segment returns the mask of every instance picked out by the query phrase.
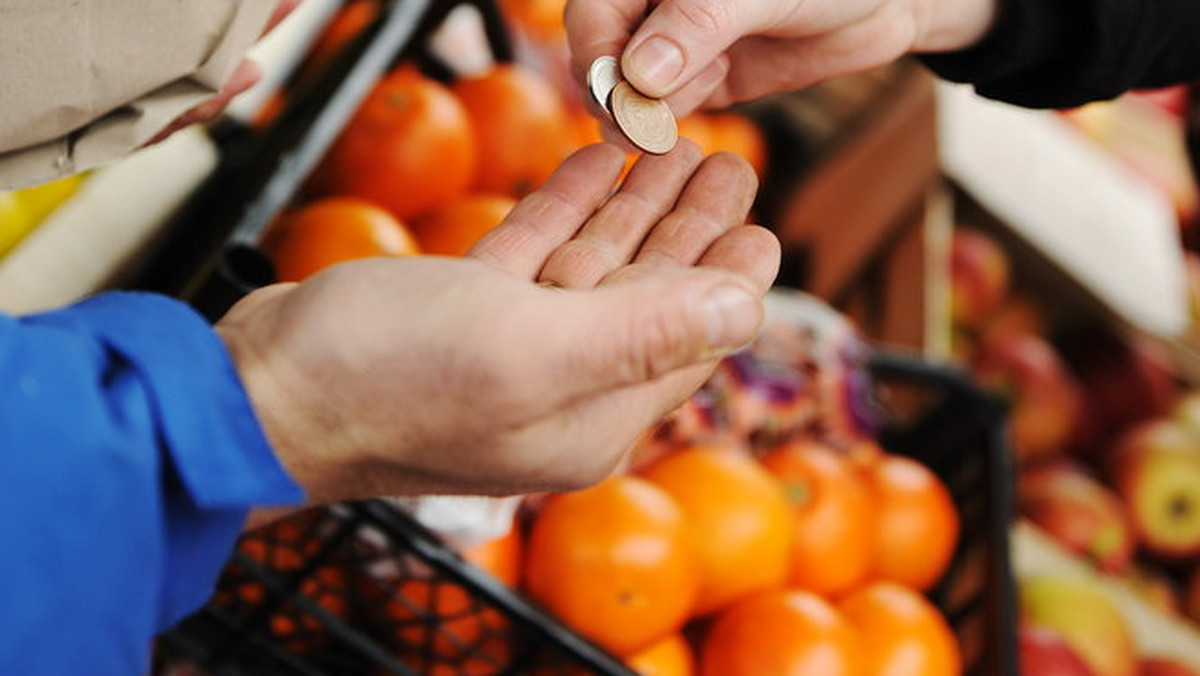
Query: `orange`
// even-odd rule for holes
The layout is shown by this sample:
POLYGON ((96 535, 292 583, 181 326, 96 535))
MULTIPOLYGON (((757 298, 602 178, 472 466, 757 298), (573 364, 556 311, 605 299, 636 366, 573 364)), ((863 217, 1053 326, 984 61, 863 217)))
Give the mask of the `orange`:
POLYGON ((860 471, 847 456, 815 441, 802 440, 789 443, 770 452, 762 458, 762 463, 782 484, 791 505, 793 518, 789 584, 827 596, 841 594, 859 585, 867 579, 874 563, 874 504, 870 489, 860 471))
POLYGON ((565 29, 563 17, 567 0, 501 0, 501 6, 507 16, 533 36, 545 40, 552 40, 559 39, 565 36, 565 29))
POLYGON ((600 122, 583 108, 578 108, 568 114, 568 124, 570 131, 571 144, 573 148, 580 148, 592 144, 605 142, 601 132, 600 122))
POLYGON ((849 441, 843 452, 860 471, 868 470, 881 459, 887 455, 884 449, 874 440, 867 438, 857 438, 849 441))
POLYGON ((877 582, 854 592, 841 601, 839 607, 843 614, 858 630, 866 647, 865 655, 868 663, 867 676, 960 676, 962 669, 959 647, 949 626, 938 610, 920 593, 894 583, 877 582))
POLYGON ((757 125, 744 115, 731 112, 709 114, 707 121, 712 152, 729 152, 740 155, 749 162, 760 178, 764 176, 767 166, 767 146, 764 135, 757 125))
POLYGON ((641 676, 692 676, 695 672, 694 659, 691 648, 681 634, 676 633, 668 636, 627 658, 626 662, 630 668, 641 676))
POLYGON ((451 256, 463 256, 481 237, 501 223, 516 204, 515 200, 507 196, 493 195, 469 195, 448 205, 419 220, 414 226, 414 233, 423 253, 451 256))
POLYGON ((852 626, 828 602, 809 592, 793 590, 773 590, 754 595, 735 604, 719 615, 701 647, 701 675, 708 676, 864 676, 865 657, 874 647, 860 640, 852 626))
POLYGON ((525 583, 529 594, 568 625, 617 655, 630 655, 680 628, 692 609, 698 586, 697 565, 688 535, 683 512, 668 494, 643 479, 618 475, 586 490, 549 497, 534 521, 527 540, 525 583))
POLYGON ((335 142, 314 178, 314 187, 319 192, 357 196, 377 203, 402 220, 409 220, 449 203, 466 193, 475 174, 478 157, 470 120, 461 103, 447 88, 409 68, 403 68, 381 79, 335 142))
POLYGON ((464 559, 479 568, 488 572, 499 581, 510 587, 518 587, 521 567, 522 543, 520 531, 515 524, 507 533, 500 537, 475 545, 462 553, 464 559))
MULTIPOLYGON (((378 620, 385 644, 398 652, 403 659, 421 673, 435 676, 499 674, 511 658, 511 625, 508 618, 482 598, 475 598, 468 589, 448 579, 407 578, 400 581, 392 590, 385 592, 395 597, 382 605, 382 612, 378 620)), ((365 595, 377 594, 381 592, 367 590, 365 595)))
POLYGON ((876 500, 875 541, 877 547, 874 571, 875 578, 892 581, 924 591, 933 586, 941 576, 953 555, 959 533, 959 519, 949 492, 936 475, 915 460, 898 456, 888 456, 875 464, 867 473, 876 500))
POLYGON ((477 142, 480 161, 474 183, 476 191, 522 197, 542 184, 564 159, 572 144, 572 134, 565 107, 557 91, 546 79, 529 69, 510 64, 498 66, 484 75, 458 81, 452 88, 469 115, 477 142))
POLYGON ((344 197, 333 197, 312 203, 285 217, 263 245, 275 266, 280 281, 299 281, 333 264, 365 257, 411 255, 419 252, 416 242, 406 228, 391 215, 377 206, 359 199, 344 197))
POLYGON ((351 0, 338 11, 315 41, 299 71, 304 76, 310 76, 324 66, 378 17, 381 8, 379 0, 351 0))
POLYGON ((752 592, 782 585, 786 577, 792 530, 790 507, 778 482, 757 462, 742 452, 729 448, 695 446, 668 455, 643 469, 643 475, 673 496, 686 514, 701 566, 701 588, 696 610, 700 614, 706 614, 752 592))
POLYGON ((677 121, 678 133, 680 138, 686 138, 694 142, 701 150, 703 155, 706 156, 716 151, 713 133, 708 114, 697 112, 677 121))
MULTIPOLYGON (((272 633, 286 644, 290 651, 301 654, 327 646, 330 640, 327 630, 327 620, 305 611, 290 603, 285 603, 283 608, 270 615, 269 622, 272 633)), ((299 590, 299 594, 314 602, 327 614, 336 620, 344 621, 348 615, 346 576, 342 569, 323 566, 304 579, 299 590)))

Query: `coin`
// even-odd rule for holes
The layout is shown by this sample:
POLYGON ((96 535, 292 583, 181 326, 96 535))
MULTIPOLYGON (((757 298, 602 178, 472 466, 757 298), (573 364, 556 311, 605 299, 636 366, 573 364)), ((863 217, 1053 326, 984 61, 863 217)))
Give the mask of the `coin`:
POLYGON ((638 92, 627 82, 621 81, 614 88, 611 95, 611 109, 618 128, 635 145, 646 152, 654 154, 665 154, 675 147, 678 136, 676 121, 674 115, 667 104, 661 100, 648 98, 638 92))
POLYGON ((609 97, 612 91, 621 79, 619 63, 614 56, 601 56, 592 62, 588 72, 588 87, 593 98, 602 110, 609 111, 609 97))

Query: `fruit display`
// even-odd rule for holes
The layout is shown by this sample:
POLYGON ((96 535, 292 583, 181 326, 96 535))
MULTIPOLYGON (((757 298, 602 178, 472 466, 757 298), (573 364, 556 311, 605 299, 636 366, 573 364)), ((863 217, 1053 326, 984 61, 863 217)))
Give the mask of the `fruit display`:
MULTIPOLYGON (((1200 616, 1187 609, 1184 595, 1190 574, 1200 564, 1200 435, 1194 422, 1200 409, 1200 391, 1176 377, 1171 361, 1147 338, 1120 332, 1103 321, 1076 318, 1052 323, 1051 316, 1038 306, 1036 288, 1023 283, 1001 238, 964 226, 954 233, 951 276, 957 357, 972 371, 977 381, 1006 401, 1010 411, 1010 432, 1019 471, 1016 490, 1020 515, 1043 531, 1066 551, 1075 555, 1108 579, 1119 581, 1149 604, 1181 622, 1200 622, 1200 616)), ((1034 656, 1064 673, 1078 673, 1077 664, 1047 637, 1038 634, 1022 640, 1034 656)), ((1115 656, 1096 656, 1081 648, 1090 673, 1137 673, 1137 650, 1118 660, 1115 656)), ((1050 611, 1035 609, 1065 604, 1039 600, 1044 595, 1080 593, 1079 606, 1097 602, 1083 597, 1083 591, 1058 589, 1058 585, 1030 582, 1028 596, 1031 614, 1050 611)), ((1061 618, 1057 632, 1068 632, 1113 613, 1098 610, 1087 617, 1061 618)), ((1119 638, 1101 638, 1092 629, 1079 629, 1090 641, 1112 648, 1123 643, 1119 638)))
MULTIPOLYGON (((529 496, 503 539, 455 553, 381 502, 341 505, 272 524, 245 537, 213 603, 164 642, 174 653, 218 669, 227 655, 250 673, 429 674, 761 674, 817 671, 862 676, 957 676, 1001 648, 1007 620, 989 597, 1003 593, 1007 565, 984 560, 994 527, 968 532, 962 505, 972 504, 971 523, 1006 520, 980 467, 989 467, 987 421, 963 417, 976 433, 969 442, 933 435, 929 443, 947 454, 977 454, 971 470, 953 477, 915 459, 928 449, 889 451, 874 434, 890 420, 876 401, 865 363, 872 352, 847 322, 823 304, 768 299, 775 317, 751 348, 721 360, 710 382, 631 447, 625 468, 597 486, 567 494, 529 496), (212 638, 253 641, 255 649, 204 650, 212 638)), ((565 71, 560 33, 548 28, 546 2, 502 2, 515 30, 518 58, 463 72, 420 55, 398 61, 373 88, 259 243, 281 280, 299 280, 344 261, 371 256, 462 255, 570 153, 602 136, 565 71)), ((679 132, 706 152, 735 151, 764 176, 770 165, 766 141, 754 123, 736 111, 698 113, 679 121, 679 132)), ((348 2, 297 77, 313 77, 378 14, 372 0, 348 2)))

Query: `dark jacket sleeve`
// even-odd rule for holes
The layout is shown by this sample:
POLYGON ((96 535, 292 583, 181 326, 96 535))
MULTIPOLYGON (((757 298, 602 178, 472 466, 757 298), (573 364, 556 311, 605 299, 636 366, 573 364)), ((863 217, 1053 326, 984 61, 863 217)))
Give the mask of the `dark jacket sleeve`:
POLYGON ((0 674, 122 676, 147 673, 152 638, 206 600, 251 507, 295 503, 303 497, 299 488, 284 472, 267 443, 223 344, 204 320, 181 303, 154 295, 113 293, 56 312, 19 318, 0 315, 0 600, 0 674))
POLYGON ((981 95, 1028 107, 1068 108, 1092 101, 1112 98, 1128 90, 1182 84, 1200 77, 1200 0, 999 0, 998 16, 988 36, 973 48, 958 52, 922 55, 922 59, 936 74, 951 81, 972 83, 981 95))

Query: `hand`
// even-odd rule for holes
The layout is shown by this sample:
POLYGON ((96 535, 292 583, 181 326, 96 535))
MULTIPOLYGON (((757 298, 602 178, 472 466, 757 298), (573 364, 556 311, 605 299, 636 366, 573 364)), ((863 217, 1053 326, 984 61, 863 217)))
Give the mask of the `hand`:
POLYGON ((911 51, 947 51, 965 47, 979 40, 990 26, 997 0, 569 0, 565 17, 575 74, 583 82, 588 64, 601 55, 620 56, 624 77, 643 94, 666 99, 679 117, 700 106, 722 107, 777 91, 796 89, 828 78, 881 65, 911 51))
POLYGON ((314 501, 441 492, 503 494, 578 488, 609 475, 638 435, 690 395, 710 375, 719 355, 752 339, 762 321, 761 297, 777 274, 779 244, 766 229, 743 225, 757 185, 752 169, 741 159, 722 153, 703 161, 697 146, 685 141, 668 156, 642 158, 617 193, 609 195, 623 165, 623 154, 611 145, 593 145, 573 155, 541 189, 530 195, 464 259, 425 257, 374 259, 337 265, 298 285, 275 285, 247 296, 218 324, 264 428, 282 462, 314 501))

